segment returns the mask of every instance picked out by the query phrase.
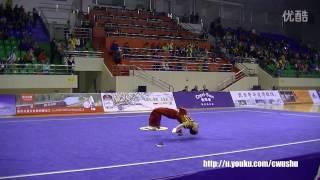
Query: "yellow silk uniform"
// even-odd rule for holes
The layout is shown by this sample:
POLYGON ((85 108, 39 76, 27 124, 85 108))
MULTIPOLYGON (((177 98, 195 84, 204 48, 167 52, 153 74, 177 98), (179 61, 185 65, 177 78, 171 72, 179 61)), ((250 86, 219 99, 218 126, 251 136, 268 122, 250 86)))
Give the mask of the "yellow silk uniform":
POLYGON ((186 128, 190 129, 194 127, 194 122, 189 116, 185 115, 181 115, 179 118, 179 122, 184 125, 182 126, 185 128, 186 128))

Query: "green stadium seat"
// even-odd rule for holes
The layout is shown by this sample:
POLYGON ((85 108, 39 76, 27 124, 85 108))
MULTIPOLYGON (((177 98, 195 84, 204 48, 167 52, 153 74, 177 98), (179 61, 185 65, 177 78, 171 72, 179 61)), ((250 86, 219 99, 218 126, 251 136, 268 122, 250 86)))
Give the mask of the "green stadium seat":
POLYGON ((21 70, 20 68, 20 73, 23 74, 27 74, 27 72, 26 68, 22 68, 21 70))
POLYGON ((0 57, 1 59, 5 59, 6 57, 6 53, 4 49, 0 49, 0 57))
POLYGON ((12 46, 17 45, 18 45, 18 43, 16 39, 12 39, 11 38, 10 43, 12 46))
POLYGON ((10 74, 11 72, 12 71, 8 68, 7 67, 4 71, 5 74, 10 74))
POLYGON ((6 45, 5 47, 7 54, 10 54, 12 49, 12 47, 10 45, 6 45))
POLYGON ((21 58, 22 57, 20 51, 17 49, 13 49, 17 57, 17 58, 21 58))
POLYGON ((4 40, 4 45, 6 46, 10 46, 11 44, 10 40, 4 40))
POLYGON ((26 72, 30 74, 34 73, 34 68, 33 64, 26 64, 26 72))

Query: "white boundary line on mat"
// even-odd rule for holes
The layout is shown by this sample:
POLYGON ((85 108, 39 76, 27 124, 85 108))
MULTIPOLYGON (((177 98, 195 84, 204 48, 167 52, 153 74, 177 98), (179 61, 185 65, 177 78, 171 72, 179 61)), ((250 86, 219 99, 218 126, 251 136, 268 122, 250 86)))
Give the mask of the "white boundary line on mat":
MULTIPOLYGON (((69 117, 60 118, 44 117, 36 117, 35 119, 29 118, 23 118, 16 120, 1 120, 0 118, 0 124, 13 123, 18 123, 39 122, 60 121, 82 120, 103 119, 114 119, 124 117, 122 118, 139 117, 145 117, 150 115, 148 114, 144 114, 138 113, 140 114, 132 115, 120 115, 110 116, 110 114, 100 115, 96 116, 92 115, 91 117, 78 117, 76 118, 71 116, 69 117)), ((244 109, 240 108, 238 109, 224 110, 210 111, 200 112, 194 111, 190 114, 213 114, 217 113, 234 112, 257 112, 267 114, 279 113, 283 115, 295 116, 300 117, 309 117, 320 118, 320 114, 319 116, 315 115, 301 114, 290 113, 279 111, 268 111, 258 110, 244 109)))
MULTIPOLYGON (((113 119, 120 118, 141 117, 145 117, 150 115, 148 114, 139 114, 141 113, 134 115, 115 115, 111 116, 108 114, 104 115, 100 115, 96 116, 92 115, 91 117, 78 117, 76 118, 71 116, 69 117, 60 118, 44 117, 36 117, 35 119, 29 118, 23 118, 15 120, 0 120, 0 124, 13 123, 19 123, 38 122, 59 121, 81 120, 86 120, 91 119, 89 120, 98 119, 113 119)), ((228 111, 217 111, 199 112, 192 112, 192 114, 207 114, 220 113, 231 112, 235 112, 244 111, 242 110, 230 110, 228 111)))
POLYGON ((223 152, 201 155, 183 157, 170 159, 153 161, 140 162, 134 163, 115 165, 96 167, 91 168, 75 169, 67 170, 55 171, 45 172, 26 174, 7 176, 0 177, 0 180, 5 179, 11 179, 22 178, 31 177, 42 176, 60 174, 82 172, 100 170, 119 168, 123 167, 127 167, 143 165, 162 163, 171 162, 177 161, 194 159, 201 158, 216 156, 232 154, 246 152, 260 150, 269 149, 288 146, 316 142, 320 142, 320 138, 316 139, 314 139, 281 144, 266 146, 259 147, 246 149, 223 152))
POLYGON ((253 112, 257 112, 267 114, 280 113, 278 114, 285 115, 293 116, 304 117, 311 117, 320 118, 320 112, 319 115, 302 114, 299 114, 292 112, 293 113, 280 111, 278 110, 273 110, 269 111, 257 110, 245 109, 242 111, 253 112))

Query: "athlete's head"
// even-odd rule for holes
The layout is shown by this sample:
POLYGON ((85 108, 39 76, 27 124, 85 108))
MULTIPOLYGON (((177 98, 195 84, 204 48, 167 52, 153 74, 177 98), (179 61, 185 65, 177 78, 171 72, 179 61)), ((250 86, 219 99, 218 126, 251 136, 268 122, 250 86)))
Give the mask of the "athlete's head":
POLYGON ((199 128, 199 124, 195 122, 193 122, 193 124, 191 128, 190 129, 190 134, 195 135, 199 134, 198 133, 199 128))

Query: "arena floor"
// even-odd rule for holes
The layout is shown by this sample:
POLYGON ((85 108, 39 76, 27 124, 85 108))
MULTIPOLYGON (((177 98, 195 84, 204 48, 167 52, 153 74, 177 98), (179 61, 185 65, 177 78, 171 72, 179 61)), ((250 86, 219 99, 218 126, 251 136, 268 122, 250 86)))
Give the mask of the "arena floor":
POLYGON ((0 179, 96 179, 166 179, 208 170, 203 167, 203 160, 275 160, 320 153, 320 118, 319 107, 299 106, 286 106, 283 111, 266 109, 249 108, 239 109, 225 109, 205 111, 190 111, 191 116, 200 123, 200 135, 192 136, 185 131, 183 136, 174 136, 170 130, 177 125, 175 121, 163 118, 163 125, 169 127, 169 131, 140 131, 139 127, 147 125, 148 113, 112 115, 85 115, 46 117, 28 117, 6 118, 0 119, 0 179), (163 146, 157 145, 163 142, 163 146))

